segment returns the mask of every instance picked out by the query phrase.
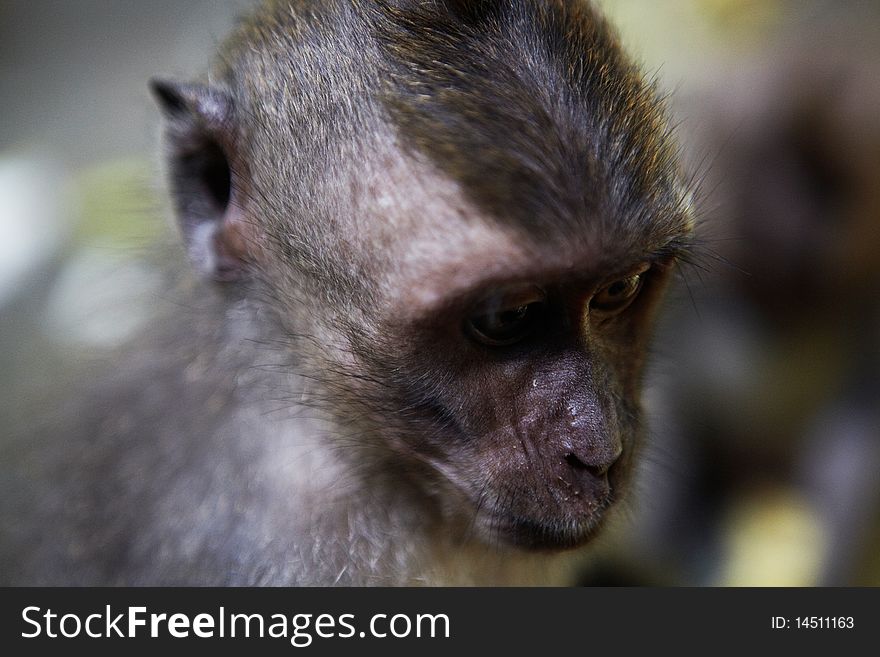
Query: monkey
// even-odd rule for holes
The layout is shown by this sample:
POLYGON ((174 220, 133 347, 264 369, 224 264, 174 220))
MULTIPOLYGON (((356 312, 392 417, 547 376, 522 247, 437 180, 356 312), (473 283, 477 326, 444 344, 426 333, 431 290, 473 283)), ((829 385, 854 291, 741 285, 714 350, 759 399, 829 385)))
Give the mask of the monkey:
POLYGON ((156 323, 104 373, 88 375, 85 398, 63 406, 45 428, 4 445, 2 578, 6 583, 113 585, 489 585, 570 583, 572 568, 623 500, 644 433, 639 397, 655 317, 673 271, 694 243, 689 186, 657 87, 624 53, 612 28, 590 3, 528 0, 267 0, 231 33, 209 75, 192 83, 155 79, 150 86, 163 114, 167 177, 177 226, 195 275, 183 285, 186 300, 157 311, 156 323))

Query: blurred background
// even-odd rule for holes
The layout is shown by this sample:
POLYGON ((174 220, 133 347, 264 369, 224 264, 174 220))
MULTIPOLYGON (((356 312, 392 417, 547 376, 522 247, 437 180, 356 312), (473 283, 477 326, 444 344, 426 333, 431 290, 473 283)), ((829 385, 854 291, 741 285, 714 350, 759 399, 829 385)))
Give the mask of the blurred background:
MULTIPOLYGON (((693 264, 684 264, 658 334, 655 359, 645 394, 651 433, 636 495, 583 576, 583 583, 699 585, 880 585, 880 4, 870 0, 600 0, 629 49, 668 92, 688 168, 695 183, 700 242, 693 264)), ((174 240, 158 165, 158 114, 145 89, 151 75, 195 78, 248 2, 204 0, 0 0, 0 441, 6 427, 35 418, 49 390, 87 385, 88 364, 107 360, 144 326, 164 296, 162 254, 174 240)))

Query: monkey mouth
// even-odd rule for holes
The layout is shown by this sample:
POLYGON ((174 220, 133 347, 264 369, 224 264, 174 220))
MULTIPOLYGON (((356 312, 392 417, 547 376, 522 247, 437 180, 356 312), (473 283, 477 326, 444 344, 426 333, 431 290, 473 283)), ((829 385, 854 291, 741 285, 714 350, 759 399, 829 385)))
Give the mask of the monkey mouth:
POLYGON ((602 500, 595 503, 595 507, 585 515, 577 518, 566 517, 537 519, 523 516, 510 512, 496 512, 493 518, 487 522, 488 529, 495 540, 522 549, 533 551, 557 551, 577 548, 589 543, 600 531, 609 514, 608 510, 613 504, 613 499, 610 494, 602 500))

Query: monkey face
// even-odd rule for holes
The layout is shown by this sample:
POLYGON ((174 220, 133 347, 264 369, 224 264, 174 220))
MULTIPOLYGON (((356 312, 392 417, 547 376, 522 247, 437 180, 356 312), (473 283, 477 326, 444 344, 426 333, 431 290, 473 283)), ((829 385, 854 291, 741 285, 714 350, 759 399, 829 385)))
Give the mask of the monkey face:
POLYGON ((589 4, 522 2, 464 14, 430 2, 401 7, 380 3, 345 29, 358 49, 328 62, 311 59, 323 51, 274 36, 264 52, 249 48, 243 55, 257 69, 251 77, 234 76, 224 103, 215 92, 159 85, 155 88, 170 118, 178 214, 190 246, 206 243, 213 276, 228 280, 229 269, 263 288, 297 353, 297 368, 315 383, 350 456, 361 465, 382 461, 376 472, 404 472, 448 520, 454 517, 484 541, 534 548, 566 548, 586 542, 620 496, 640 431, 639 380, 653 311, 672 259, 685 248, 693 224, 661 102, 620 51, 613 35, 589 4), (213 158, 194 157, 192 135, 208 128, 228 160, 228 168, 213 166, 213 158))
POLYGON ((624 491, 641 431, 638 397, 642 364, 653 312, 670 270, 670 257, 662 248, 641 253, 605 253, 592 239, 567 245, 536 243, 486 222, 461 219, 474 213, 422 203, 438 215, 450 232, 438 242, 435 228, 429 240, 410 233, 405 271, 397 268, 379 287, 389 294, 376 302, 375 330, 358 338, 353 349, 370 377, 360 383, 384 382, 365 395, 382 424, 374 429, 422 490, 436 500, 440 512, 483 542, 533 549, 563 549, 581 545, 593 536, 624 491))
POLYGON ((464 497, 471 526, 482 539, 536 549, 574 547, 590 539, 624 489, 640 431, 637 390, 645 339, 645 322, 665 276, 666 263, 641 263, 601 281, 576 276, 499 286, 491 284, 458 309, 440 310, 442 330, 424 330, 430 341, 419 346, 423 360, 430 353, 431 370, 405 377, 420 383, 406 392, 414 431, 405 439, 407 451, 418 453, 453 490, 443 494, 448 500, 464 497))

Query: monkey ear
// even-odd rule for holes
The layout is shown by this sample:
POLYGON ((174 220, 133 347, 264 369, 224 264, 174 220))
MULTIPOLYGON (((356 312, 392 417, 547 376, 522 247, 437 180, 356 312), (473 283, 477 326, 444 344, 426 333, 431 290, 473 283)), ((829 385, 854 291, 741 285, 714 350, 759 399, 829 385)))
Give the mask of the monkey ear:
POLYGON ((234 110, 232 99, 225 91, 205 85, 181 83, 152 79, 149 86, 166 119, 167 160, 169 181, 179 227, 190 257, 201 272, 221 282, 235 281, 242 278, 246 270, 249 246, 242 205, 243 168, 236 148, 234 110))

